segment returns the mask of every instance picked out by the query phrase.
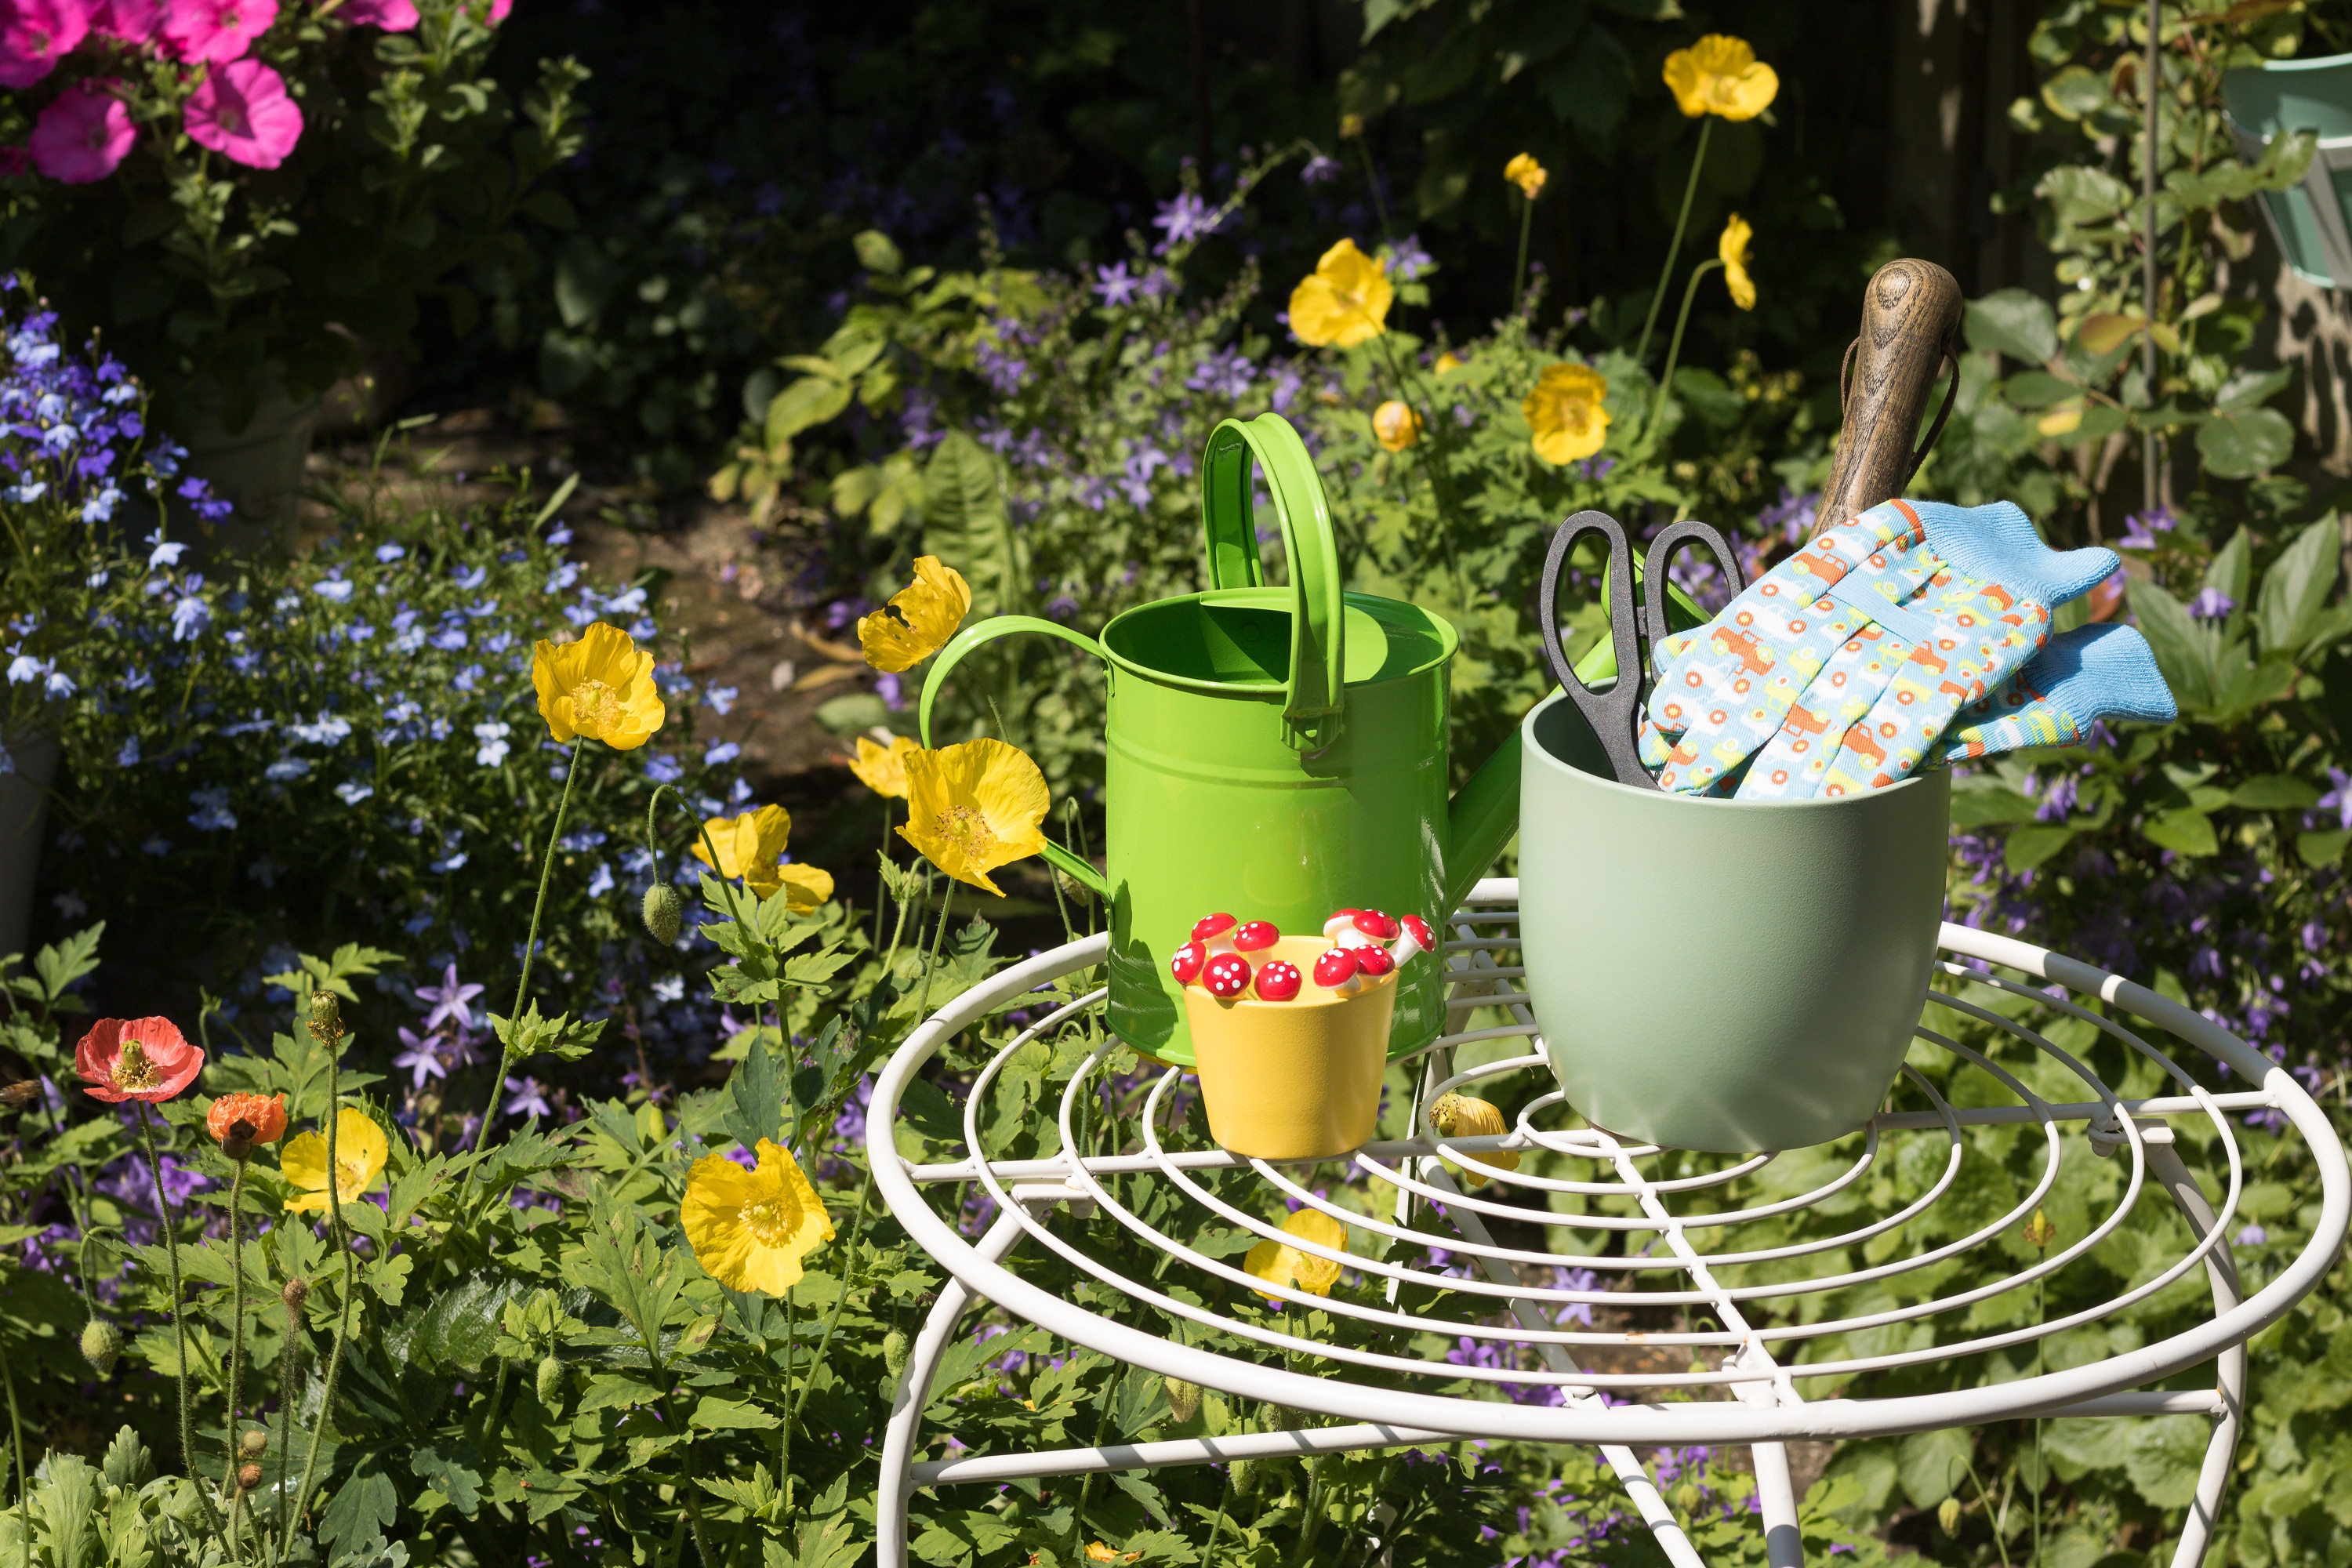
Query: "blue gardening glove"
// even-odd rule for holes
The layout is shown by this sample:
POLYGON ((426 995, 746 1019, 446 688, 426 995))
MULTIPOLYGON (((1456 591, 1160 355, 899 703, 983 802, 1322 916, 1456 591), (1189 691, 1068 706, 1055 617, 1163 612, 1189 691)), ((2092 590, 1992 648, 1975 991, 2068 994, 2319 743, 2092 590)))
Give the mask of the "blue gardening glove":
POLYGON ((1644 725, 1644 761, 1656 757, 1663 790, 1718 795, 1741 764, 1740 799, 1794 799, 1887 785, 1914 771, 1962 706, 1983 699, 2047 640, 2050 610, 2103 581, 2117 564, 2110 551, 2052 552, 2021 510, 2007 502, 1972 509, 1896 500, 1872 509, 1815 541, 1747 589, 1706 627, 1661 647, 1662 669, 1644 725))
POLYGON ((2177 719, 2177 706, 2142 634, 2131 626, 2096 624, 2058 636, 1996 692, 1961 710, 1937 747, 1933 766, 2031 747, 2074 745, 2081 741, 2094 723, 2109 719, 2168 724, 2177 719))

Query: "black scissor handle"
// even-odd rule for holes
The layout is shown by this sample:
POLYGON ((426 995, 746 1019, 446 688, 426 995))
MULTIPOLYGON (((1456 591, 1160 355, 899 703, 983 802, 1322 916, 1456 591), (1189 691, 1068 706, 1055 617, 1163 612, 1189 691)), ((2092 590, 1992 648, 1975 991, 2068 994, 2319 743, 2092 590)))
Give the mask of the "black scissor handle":
POLYGON ((1733 595, 1740 593, 1746 584, 1736 551, 1721 532, 1705 522, 1685 519, 1661 531, 1652 542, 1645 561, 1644 631, 1653 650, 1671 634, 1667 613, 1671 599, 1668 572, 1675 551, 1686 543, 1696 542, 1706 545, 1725 571, 1733 595))
POLYGON ((1546 650, 1558 680, 1591 726, 1609 760, 1614 779, 1622 784, 1656 789, 1655 782, 1640 763, 1634 733, 1643 680, 1639 624, 1633 594, 1633 555, 1623 526, 1603 512, 1590 510, 1572 515, 1558 528, 1549 545, 1540 587, 1540 620, 1546 650), (1618 678, 1607 693, 1594 693, 1577 675, 1559 637, 1557 609, 1559 577, 1577 540, 1589 531, 1601 534, 1609 546, 1608 588, 1611 634, 1618 668, 1618 678))

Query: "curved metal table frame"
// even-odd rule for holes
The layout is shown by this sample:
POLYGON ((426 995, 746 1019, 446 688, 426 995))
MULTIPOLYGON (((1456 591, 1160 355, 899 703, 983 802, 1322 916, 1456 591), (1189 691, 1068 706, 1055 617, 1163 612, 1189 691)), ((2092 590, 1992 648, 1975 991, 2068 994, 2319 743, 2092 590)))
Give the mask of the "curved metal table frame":
MULTIPOLYGON (((1445 1141, 1427 1123, 1426 1108, 1447 1089, 1514 1071, 1548 1071, 1517 968, 1496 963, 1516 949, 1517 880, 1488 879, 1448 922, 1453 1009, 1500 1008, 1511 1025, 1448 1035, 1425 1049, 1409 1138, 1372 1143, 1339 1162, 1396 1191, 1394 1225, 1329 1202, 1265 1162, 1160 1142, 1174 1068, 1149 1094, 1142 1150, 1087 1158, 912 1164, 896 1148, 901 1091, 944 1043, 1017 996, 1104 960, 1108 938, 1099 935, 1036 955, 968 992, 919 1026, 883 1068, 868 1115, 868 1150, 876 1183, 895 1218, 951 1275, 909 1352, 881 1455, 877 1562, 888 1568, 906 1563, 908 1502, 915 1488, 1484 1439, 1595 1445, 1677 1568, 1702 1564, 1633 1448, 1703 1443, 1750 1446, 1772 1568, 1803 1560, 1785 1442, 1880 1436, 2032 1417, 2206 1414, 2214 1426, 2173 1563, 2196 1568, 2210 1538, 2242 1425, 2248 1340, 2285 1315, 2331 1268, 2352 1221, 2352 1168, 2324 1112, 2288 1072, 2211 1021, 2119 976, 2026 942, 1957 925, 1942 927, 1943 970, 2092 1024, 2166 1072, 2180 1093, 2126 1100, 2037 1031, 1946 993, 1937 1000, 2025 1039, 2079 1078, 2086 1098, 2052 1102, 1977 1051, 1922 1026, 1917 1035, 1998 1079, 2020 1103, 1962 1109, 1906 1067, 1933 1109, 1877 1115, 1853 1165, 1810 1193, 1742 1210, 1677 1213, 1675 1199, 1759 1170, 1772 1153, 1677 1181, 1643 1171, 1655 1147, 1625 1144, 1597 1130, 1547 1131, 1533 1121, 1561 1097, 1540 1095, 1505 1135, 1445 1141), (1440 1203, 1478 1273, 1447 1277, 1447 1300, 1508 1312, 1508 1318, 1434 1318, 1399 1310, 1398 1284, 1438 1278, 1393 1261, 1282 1240, 1387 1281, 1386 1309, 1315 1298, 1315 1307, 1393 1325, 1491 1340, 1539 1364, 1508 1369, 1422 1363, 1295 1339, 1279 1329, 1225 1318, 1109 1271, 1051 1234, 1039 1216, 1057 1205, 1104 1205, 1126 1228, 1208 1275, 1307 1302, 1157 1231, 1120 1205, 1101 1177, 1151 1173, 1187 1190, 1206 1218, 1276 1237, 1272 1223, 1218 1201, 1187 1173, 1247 1164, 1282 1195, 1376 1236, 1429 1247, 1430 1234, 1404 1228, 1417 1203, 1440 1203), (974 1298, 1114 1359, 1223 1392, 1350 1423, 1317 1428, 916 1462, 919 1430, 935 1370, 974 1298), (2073 1316, 1888 1355, 1781 1365, 1771 1347, 1951 1311, 2055 1272, 2121 1226, 2151 1178, 2177 1205, 2196 1242, 2152 1279, 2073 1316), (2096 1155, 2129 1154, 2129 1176, 2114 1211, 2082 1237, 1991 1285, 1859 1318, 1751 1324, 1746 1304, 1905 1273, 2000 1235, 2032 1213, 2057 1179, 2063 1125, 2080 1124, 2096 1155), (2214 1300, 2211 1318, 2171 1338, 2085 1365, 1945 1394, 1806 1400, 1798 1384, 2028 1344, 2143 1300, 2202 1263, 2214 1300), (1841 1275, 1727 1285, 1719 1271, 1844 1247, 1901 1226, 1950 1187, 1965 1154, 1964 1127, 2001 1122, 2038 1126, 2047 1151, 2039 1182, 2011 1213, 1959 1240, 1841 1275), (2310 1241, 2263 1289, 2244 1296, 2225 1236, 2245 1178, 2229 1113, 2276 1110, 2314 1152, 2321 1210, 2310 1241), (1562 1216, 1559 1224, 1655 1236, 1638 1256, 1580 1257, 1499 1247, 1481 1217, 1541 1218, 1464 1191, 1447 1174, 1493 1152, 1541 1148, 1594 1163, 1605 1181, 1507 1174, 1511 1185, 1636 1199, 1640 1217, 1562 1216), (1748 1252, 1703 1250, 1696 1237, 1815 1204, 1862 1177, 1889 1134, 1942 1132, 1950 1142, 1943 1176, 1918 1200, 1838 1236, 1748 1252), (1332 1376, 1308 1376, 1138 1331, 1023 1280, 1003 1260, 1027 1237, 1169 1316, 1337 1363, 1332 1376), (1720 1352, 1720 1366, 1679 1373, 1591 1372, 1576 1365, 1575 1348, 1630 1343, 1628 1333, 1568 1327, 1575 1306, 1706 1307, 1721 1328, 1640 1340, 1720 1352), (1342 1375, 1349 1363, 1441 1379, 1559 1386, 1566 1402, 1553 1406, 1364 1385, 1342 1375), (2106 1005, 2189 1044, 2254 1088, 2212 1092, 2132 1029, 2068 1000, 2067 993, 2106 1005), (2173 1150, 2170 1118, 2202 1116, 2219 1131, 2230 1181, 2217 1206, 2173 1150), (939 1218, 920 1189, 940 1183, 978 1182, 998 1201, 998 1217, 975 1243, 939 1218), (1521 1270, 1549 1266, 1684 1276, 1679 1290, 1539 1285, 1521 1270), (1454 1047, 1518 1037, 1533 1052, 1452 1073, 1454 1047), (1607 1403, 1602 1390, 1680 1386, 1731 1396, 1675 1403, 1607 1403), (2141 1390, 2210 1360, 2218 1371, 2212 1390, 2141 1390)), ((967 1149, 978 1150, 978 1109, 1008 1053, 1101 1001, 1099 991, 1066 1005, 1017 1035, 977 1078, 964 1110, 967 1149)), ((1061 1149, 1074 1149, 1072 1110, 1108 1047, 1073 1075, 1061 1098, 1061 1149)))

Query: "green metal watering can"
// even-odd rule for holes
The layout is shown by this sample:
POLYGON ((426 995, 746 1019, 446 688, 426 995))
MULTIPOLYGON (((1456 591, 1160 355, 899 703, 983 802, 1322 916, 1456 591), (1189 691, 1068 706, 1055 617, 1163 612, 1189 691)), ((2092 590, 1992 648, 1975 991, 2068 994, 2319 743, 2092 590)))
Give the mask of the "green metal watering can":
MULTIPOLYGON (((1450 624, 1406 603, 1344 591, 1328 506, 1308 452, 1287 421, 1272 414, 1218 426, 1202 461, 1208 591, 1146 604, 1113 618, 1097 640, 1045 619, 1005 615, 969 626, 944 647, 926 680, 918 717, 928 747, 934 699, 954 668, 975 647, 1022 631, 1060 637, 1103 659, 1108 674, 1106 869, 1048 842, 1045 858, 1103 898, 1111 912, 1108 1016, 1113 1031, 1139 1052, 1184 1067, 1194 1062, 1181 994, 1168 962, 1200 917, 1220 910, 1274 922, 1288 934, 1318 933, 1334 909, 1354 905, 1439 920, 1460 902, 1517 828, 1521 742, 1517 733, 1449 803, 1449 666, 1459 641, 1450 624), (1265 584, 1252 500, 1252 459, 1270 492, 1288 566, 1289 586, 1265 584)), ((1443 1031, 1446 1012, 1439 964, 1412 964, 1396 998, 1388 1050, 1392 1057, 1423 1047, 1443 1031)))

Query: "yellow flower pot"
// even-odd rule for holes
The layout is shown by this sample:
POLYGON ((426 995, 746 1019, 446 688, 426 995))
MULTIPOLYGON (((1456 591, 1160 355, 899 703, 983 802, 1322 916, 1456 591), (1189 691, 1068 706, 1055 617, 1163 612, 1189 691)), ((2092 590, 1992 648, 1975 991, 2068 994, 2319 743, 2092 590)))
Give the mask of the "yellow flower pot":
POLYGON ((1286 1003, 1257 1000, 1254 994, 1221 1000, 1195 984, 1183 991, 1198 1075, 1213 1139, 1234 1153, 1272 1160, 1329 1158, 1349 1152, 1372 1139, 1376 1127, 1398 972, 1394 970, 1346 996, 1315 984, 1314 961, 1331 945, 1321 937, 1284 937, 1269 953, 1249 954, 1254 963, 1276 955, 1297 966, 1305 979, 1298 995, 1286 1003))

